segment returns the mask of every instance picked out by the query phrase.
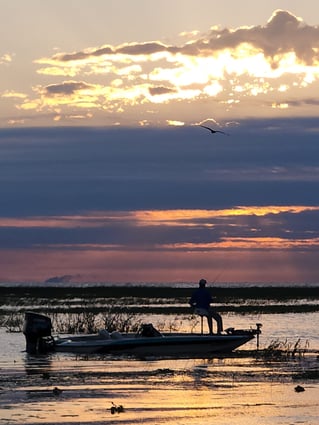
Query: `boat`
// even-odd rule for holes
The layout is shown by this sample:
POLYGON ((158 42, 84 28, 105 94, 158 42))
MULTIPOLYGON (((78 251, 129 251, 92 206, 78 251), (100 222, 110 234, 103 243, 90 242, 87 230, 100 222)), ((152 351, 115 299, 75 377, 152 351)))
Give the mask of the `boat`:
POLYGON ((23 330, 26 341, 26 352, 30 354, 42 354, 52 352, 60 352, 82 354, 106 354, 125 355, 141 357, 200 357, 229 353, 253 339, 257 336, 257 349, 259 344, 259 336, 261 332, 261 324, 256 324, 256 328, 246 330, 230 328, 221 334, 185 333, 161 333, 151 324, 143 324, 137 333, 127 333, 123 334, 117 331, 109 332, 104 329, 95 334, 81 334, 62 337, 52 336, 52 324, 50 318, 41 314, 32 312, 26 312, 23 330))

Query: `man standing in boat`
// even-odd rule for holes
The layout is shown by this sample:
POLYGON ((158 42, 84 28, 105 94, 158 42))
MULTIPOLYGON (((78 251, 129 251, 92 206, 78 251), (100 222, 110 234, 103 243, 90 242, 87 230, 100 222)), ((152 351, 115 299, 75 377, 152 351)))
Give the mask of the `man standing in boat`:
POLYGON ((206 283, 207 283, 205 279, 201 279, 199 282, 199 287, 194 292, 189 302, 194 309, 194 313, 203 316, 207 318, 208 325, 210 334, 213 334, 213 327, 212 318, 217 322, 217 334, 221 334, 223 327, 222 318, 210 305, 212 301, 212 297, 209 291, 206 287, 206 283))

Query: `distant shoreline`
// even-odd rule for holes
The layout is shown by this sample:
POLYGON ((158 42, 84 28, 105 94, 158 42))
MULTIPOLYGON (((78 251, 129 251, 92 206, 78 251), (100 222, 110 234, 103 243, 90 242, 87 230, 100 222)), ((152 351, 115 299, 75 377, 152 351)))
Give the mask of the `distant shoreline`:
MULTIPOLYGON (((190 314, 191 312, 188 301, 196 285, 191 288, 160 286, 94 286, 84 287, 66 286, 0 287, 0 315, 18 312, 22 313, 29 310, 47 313, 77 313, 90 312, 96 314, 107 311, 111 308, 113 312, 135 314, 190 314)), ((219 312, 223 313, 230 312, 242 314, 253 313, 310 313, 319 311, 319 287, 285 287, 281 286, 275 287, 223 287, 215 286, 210 289, 219 312)))
MULTIPOLYGON (((154 286, 85 286, 49 286, 45 285, 41 286, 0 286, 0 301, 7 297, 24 297, 59 298, 82 297, 86 299, 91 298, 120 298, 124 297, 145 298, 188 298, 197 285, 190 287, 154 286)), ((223 287, 215 285, 210 287, 212 293, 214 297, 222 302, 241 299, 270 299, 274 300, 297 299, 305 298, 312 299, 319 299, 319 286, 267 286, 235 287, 223 287)))
MULTIPOLYGON (((0 288, 16 288, 20 287, 25 288, 45 288, 49 287, 60 288, 92 288, 104 287, 106 288, 112 287, 130 288, 128 287, 138 288, 142 287, 161 288, 193 288, 197 285, 197 281, 189 282, 110 282, 72 282, 60 280, 52 278, 42 282, 0 282, 0 288)), ((249 282, 218 282, 213 280, 211 281, 208 280, 208 286, 224 288, 267 288, 292 288, 299 287, 303 288, 312 287, 319 287, 319 282, 249 282)))

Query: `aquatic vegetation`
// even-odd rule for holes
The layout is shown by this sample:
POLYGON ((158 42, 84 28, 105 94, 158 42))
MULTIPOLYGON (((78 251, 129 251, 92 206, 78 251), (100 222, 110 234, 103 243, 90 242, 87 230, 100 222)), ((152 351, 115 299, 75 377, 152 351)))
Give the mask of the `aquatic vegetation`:
POLYGON ((312 369, 303 371, 294 375, 293 378, 295 380, 319 380, 319 371, 317 367, 316 369, 312 369))
MULTIPOLYGON (((1 316, 13 313, 21 313, 30 310, 45 314, 70 313, 80 314, 86 311, 96 315, 107 313, 111 308, 113 313, 128 314, 188 315, 190 311, 188 301, 194 288, 184 287, 146 286, 97 286, 54 287, 47 286, 23 287, 0 287, 0 326, 1 324, 1 316)), ((214 301, 220 313, 256 314, 310 313, 319 311, 319 287, 282 287, 278 286, 262 287, 220 287, 214 286, 214 301)), ((89 323, 85 323, 88 328, 89 323)))
POLYGON ((95 328, 94 324, 95 320, 94 314, 87 312, 81 313, 74 313, 54 314, 52 317, 52 322, 54 331, 58 333, 65 333, 69 334, 78 333, 91 333, 95 332, 95 328))
POLYGON ((136 332, 139 328, 141 324, 141 320, 136 315, 125 312, 113 312, 111 308, 109 310, 103 313, 95 314, 94 313, 85 311, 81 313, 72 313, 54 314, 52 318, 54 332, 66 334, 83 333, 95 333, 102 329, 106 329, 110 332, 117 331, 125 333, 132 332, 136 332))
POLYGON ((258 355, 266 359, 273 359, 271 360, 277 359, 281 360, 290 358, 303 357, 309 348, 309 343, 307 340, 303 346, 301 344, 301 340, 300 338, 294 343, 288 342, 287 340, 281 341, 277 339, 272 341, 267 347, 263 349, 258 351, 258 355))
POLYGON ((3 316, 0 316, 0 327, 4 327, 5 328, 7 332, 12 332, 10 333, 17 332, 22 332, 24 320, 24 314, 14 312, 3 316))
POLYGON ((100 314, 98 319, 100 318, 103 324, 103 328, 107 329, 109 332, 118 331, 124 333, 137 332, 141 325, 141 320, 135 314, 126 312, 118 312, 114 313, 111 308, 109 311, 100 314))

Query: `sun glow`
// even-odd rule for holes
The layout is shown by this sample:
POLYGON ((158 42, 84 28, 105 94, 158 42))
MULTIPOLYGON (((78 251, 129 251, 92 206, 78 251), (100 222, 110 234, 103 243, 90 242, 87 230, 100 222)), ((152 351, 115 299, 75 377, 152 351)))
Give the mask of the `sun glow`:
POLYGON ((116 47, 104 46, 96 50, 92 49, 70 54, 57 54, 50 58, 41 58, 34 62, 41 67, 36 72, 46 76, 72 78, 82 76, 83 81, 92 80, 91 84, 85 83, 88 87, 73 92, 47 93, 45 87, 34 86, 34 98, 25 94, 16 107, 21 110, 33 110, 40 111, 57 107, 80 109, 109 110, 121 114, 129 107, 142 107, 146 104, 167 105, 174 101, 185 100, 189 101, 210 98, 218 98, 223 94, 219 101, 221 105, 229 104, 233 109, 244 99, 277 93, 277 97, 268 102, 270 109, 287 109, 289 104, 280 100, 281 94, 307 87, 319 78, 319 70, 315 62, 310 65, 303 62, 294 51, 285 51, 270 55, 260 47, 244 41, 232 47, 213 50, 208 42, 202 42, 200 52, 196 48, 196 42, 188 44, 183 48, 171 48, 159 42, 141 43, 127 43, 116 47), (96 81, 101 75, 105 76, 104 82, 96 81))
POLYGON ((241 206, 235 208, 210 210, 193 209, 124 211, 92 211, 82 215, 8 218, 0 218, 0 227, 9 229, 18 235, 22 235, 24 249, 13 249, 9 240, 9 249, 2 250, 1 261, 2 275, 9 281, 20 276, 17 270, 23 270, 23 279, 43 280, 52 275, 62 274, 73 275, 76 280, 104 280, 106 275, 112 281, 169 281, 180 281, 197 278, 199 274, 209 276, 221 269, 227 270, 225 278, 245 281, 249 278, 253 281, 266 277, 261 272, 269 262, 277 261, 287 269, 274 270, 270 274, 274 280, 280 275, 288 279, 295 279, 294 261, 300 260, 300 252, 306 258, 316 263, 319 244, 319 237, 312 225, 315 221, 319 211, 319 207, 312 207, 296 205, 282 206, 270 206, 261 207, 241 206), (60 230, 69 229, 67 239, 52 240, 38 237, 39 231, 25 233, 25 229, 45 229, 52 229, 47 233, 61 234, 60 230), (305 225, 300 225, 295 233, 293 226, 296 220, 300 223, 305 221, 305 225), (36 271, 29 264, 42 264, 36 271), (14 270, 9 265, 14 263, 14 270), (27 240, 23 238, 27 234, 27 240))
MULTIPOLYGON (((0 227, 24 228, 41 227, 73 228, 82 227, 98 227, 110 221, 119 223, 127 221, 135 221, 138 226, 153 226, 161 225, 173 226, 171 225, 191 226, 194 219, 201 221, 202 225, 205 224, 205 220, 227 217, 250 217, 248 216, 263 217, 269 215, 277 215, 284 213, 298 214, 309 211, 319 211, 319 207, 307 206, 276 206, 252 207, 240 206, 232 209, 211 210, 193 209, 159 210, 148 210, 109 212, 92 212, 84 215, 56 216, 18 218, 6 217, 0 218, 0 227)), ((183 125, 183 123, 178 123, 177 125, 183 125)))
POLYGON ((256 237, 252 238, 224 238, 219 241, 206 243, 182 243, 166 244, 158 246, 162 249, 197 251, 207 251, 220 249, 247 250, 269 249, 274 250, 282 250, 294 248, 303 249, 307 247, 315 248, 319 247, 319 238, 312 239, 292 240, 275 237, 265 237, 263 238, 256 237))
MULTIPOLYGON (((49 124, 53 119, 62 124, 72 116, 92 116, 91 123, 105 125, 105 114, 116 114, 116 118, 109 117, 107 123, 122 125, 137 125, 145 119, 150 125, 166 125, 173 108, 179 106, 180 115, 176 120, 190 124, 202 119, 203 111, 207 111, 209 99, 214 103, 214 115, 221 117, 231 112, 236 120, 249 116, 268 118, 288 109, 292 116, 309 114, 315 116, 317 103, 309 100, 318 98, 316 83, 319 78, 319 50, 318 45, 319 27, 305 24, 300 18, 285 10, 276 10, 264 25, 242 25, 236 28, 223 28, 217 25, 211 27, 207 32, 181 31, 173 43, 161 40, 144 40, 137 42, 127 40, 121 44, 107 45, 102 38, 100 45, 79 47, 77 51, 63 51, 62 47, 54 48, 52 55, 48 52, 42 56, 30 61, 34 78, 23 90, 12 87, 12 93, 19 93, 19 96, 10 95, 4 88, 0 96, 12 110, 4 122, 12 124, 26 121, 49 124), (62 90, 69 78, 83 87, 73 91, 62 90), (150 117, 145 117, 151 106, 157 112, 150 117), (58 119, 53 111, 57 107, 62 108, 58 119), (58 92, 47 91, 55 85, 58 92), (190 103, 193 107, 191 115, 187 107, 190 103)), ((13 54, 5 53, 0 58, 0 65, 9 68, 17 58, 13 54)))
POLYGON ((253 216, 260 217, 272 214, 276 215, 277 214, 289 212, 290 213, 297 214, 306 211, 319 211, 319 207, 303 206, 280 206, 250 207, 239 206, 239 207, 230 209, 216 210, 157 210, 137 211, 133 213, 135 218, 140 225, 148 225, 150 222, 153 225, 159 224, 163 225, 164 224, 170 225, 180 223, 184 226, 186 221, 191 222, 192 219, 204 219, 220 217, 253 216))

